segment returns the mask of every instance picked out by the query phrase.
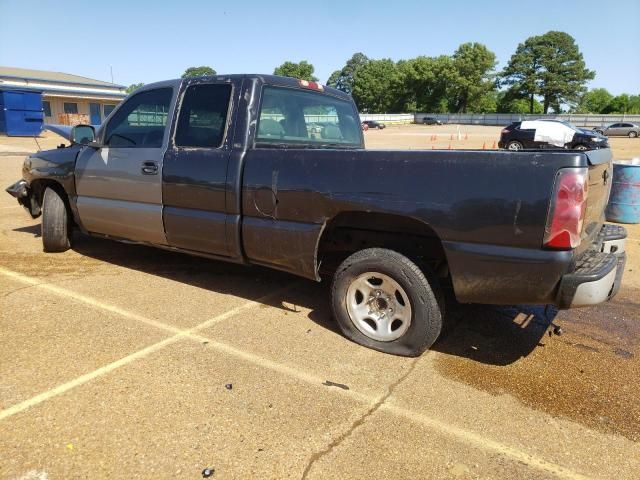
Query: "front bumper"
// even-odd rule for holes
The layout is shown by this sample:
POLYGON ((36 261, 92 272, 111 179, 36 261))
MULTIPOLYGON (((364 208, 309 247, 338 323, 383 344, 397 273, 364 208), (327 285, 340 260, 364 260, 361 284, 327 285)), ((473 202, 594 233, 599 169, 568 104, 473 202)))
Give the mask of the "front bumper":
POLYGON ((624 228, 616 225, 604 224, 593 248, 584 253, 577 262, 573 271, 563 276, 560 285, 557 304, 561 308, 569 308, 593 305, 608 301, 616 295, 621 285, 626 261, 625 244, 627 234, 624 228))
POLYGON ((37 218, 40 214, 41 210, 37 201, 33 198, 32 193, 33 193, 27 181, 23 180, 19 180, 19 181, 5 189, 5 191, 17 199, 18 203, 23 206, 32 217, 33 218, 37 218))
POLYGON ((18 199, 19 202, 21 198, 28 197, 28 183, 24 180, 20 180, 12 185, 7 187, 5 191, 14 197, 18 199))

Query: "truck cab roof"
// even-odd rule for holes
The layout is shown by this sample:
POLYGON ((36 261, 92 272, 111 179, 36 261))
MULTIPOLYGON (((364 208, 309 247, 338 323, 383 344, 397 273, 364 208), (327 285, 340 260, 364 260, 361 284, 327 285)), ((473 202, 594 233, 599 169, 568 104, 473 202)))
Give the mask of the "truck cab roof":
MULTIPOLYGON (((153 88, 166 87, 175 87, 181 85, 182 81, 195 79, 208 80, 212 79, 218 82, 249 79, 257 81, 264 84, 294 88, 307 89, 301 85, 302 80, 290 77, 262 74, 229 74, 222 75, 181 78, 156 82, 144 85, 134 92, 138 92, 153 88)), ((352 101, 351 97, 346 93, 331 87, 315 82, 323 87, 321 90, 317 89, 312 90, 337 97, 347 101, 352 101)))

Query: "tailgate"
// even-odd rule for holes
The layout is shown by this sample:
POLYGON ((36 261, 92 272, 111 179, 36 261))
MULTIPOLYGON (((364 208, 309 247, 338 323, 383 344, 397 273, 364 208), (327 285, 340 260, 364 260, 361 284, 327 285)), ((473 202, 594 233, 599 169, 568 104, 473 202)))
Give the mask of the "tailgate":
POLYGON ((612 181, 612 164, 610 151, 607 149, 592 152, 599 154, 592 157, 591 151, 588 155, 589 159, 589 181, 587 203, 581 244, 576 253, 580 253, 591 245, 602 226, 605 221, 605 209, 608 202, 612 181))

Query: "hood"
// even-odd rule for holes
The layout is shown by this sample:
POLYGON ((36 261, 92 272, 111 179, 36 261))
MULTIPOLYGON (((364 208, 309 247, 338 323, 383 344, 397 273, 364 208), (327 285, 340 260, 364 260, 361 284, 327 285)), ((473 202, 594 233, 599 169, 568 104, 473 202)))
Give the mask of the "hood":
POLYGON ((604 136, 592 130, 581 128, 579 128, 580 131, 583 135, 591 137, 604 137, 604 136))
POLYGON ((64 125, 50 124, 46 124, 42 126, 45 129, 53 132, 61 136, 67 140, 71 142, 71 134, 72 126, 64 125))

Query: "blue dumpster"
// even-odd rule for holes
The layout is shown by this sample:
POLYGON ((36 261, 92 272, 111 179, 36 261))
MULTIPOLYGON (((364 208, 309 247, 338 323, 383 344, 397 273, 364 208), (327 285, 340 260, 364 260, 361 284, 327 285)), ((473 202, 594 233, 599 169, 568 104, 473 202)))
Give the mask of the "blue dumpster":
POLYGON ((610 197, 606 210, 606 219, 613 222, 622 223, 635 224, 640 223, 640 158, 636 158, 632 160, 613 161, 613 179, 610 197))
POLYGON ((44 121, 44 117, 41 92, 14 90, 0 90, 0 132, 10 136, 32 136, 40 134, 44 121))

